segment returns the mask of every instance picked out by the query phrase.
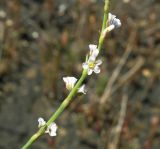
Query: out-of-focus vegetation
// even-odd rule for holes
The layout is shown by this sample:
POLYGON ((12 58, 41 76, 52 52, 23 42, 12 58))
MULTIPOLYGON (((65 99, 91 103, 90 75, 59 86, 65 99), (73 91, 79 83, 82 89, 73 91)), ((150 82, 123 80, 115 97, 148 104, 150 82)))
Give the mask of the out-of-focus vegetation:
MULTIPOLYGON (((88 91, 86 95, 76 97, 70 105, 56 122, 59 127, 57 137, 53 138, 45 135, 38 141, 34 144, 32 148, 45 149, 45 148, 76 149, 101 149, 106 148, 111 149, 115 148, 126 149, 159 149, 160 145, 160 41, 160 0, 117 0, 111 0, 111 12, 119 17, 122 23, 122 27, 112 32, 107 36, 104 47, 100 56, 103 60, 103 64, 101 68, 101 74, 97 75, 93 75, 90 79, 86 80, 88 91), (115 131, 121 120, 123 124, 119 131, 115 131), (125 111, 124 104, 127 108, 125 111)), ((0 0, 0 148, 5 149, 20 148, 26 141, 37 129, 37 117, 42 116, 47 120, 56 109, 68 93, 61 78, 68 75, 73 75, 78 78, 82 69, 81 65, 85 58, 90 43, 97 44, 100 30, 103 11, 103 0, 4 0, 0 0)))

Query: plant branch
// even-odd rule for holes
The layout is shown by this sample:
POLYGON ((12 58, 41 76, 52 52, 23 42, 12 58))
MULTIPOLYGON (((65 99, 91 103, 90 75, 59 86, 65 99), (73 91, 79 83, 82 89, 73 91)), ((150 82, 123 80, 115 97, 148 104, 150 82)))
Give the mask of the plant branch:
POLYGON ((104 29, 107 27, 108 19, 109 8, 109 4, 110 0, 105 0, 104 11, 103 21, 102 26, 101 32, 98 45, 99 52, 102 48, 102 46, 104 42, 105 36, 103 34, 104 29))
MULTIPOLYGON (((45 126, 40 128, 37 133, 34 134, 22 148, 23 149, 27 149, 43 134, 44 134, 45 131, 48 126, 57 119, 60 115, 73 99, 74 96, 76 95, 79 88, 82 84, 85 79, 86 79, 87 75, 87 70, 84 69, 80 78, 67 97, 66 97, 57 110, 51 117, 48 121, 45 126)), ((106 27, 108 18, 109 6, 109 0, 105 0, 104 10, 104 14, 102 26, 101 33, 99 39, 98 48, 99 52, 102 48, 104 42, 105 36, 102 36, 103 31, 106 27)))

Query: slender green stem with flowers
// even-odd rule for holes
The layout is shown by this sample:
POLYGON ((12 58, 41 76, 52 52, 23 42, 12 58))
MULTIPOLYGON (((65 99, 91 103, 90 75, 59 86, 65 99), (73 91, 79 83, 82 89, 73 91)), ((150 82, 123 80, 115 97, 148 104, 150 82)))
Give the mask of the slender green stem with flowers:
POLYGON ((56 111, 46 123, 43 118, 40 118, 38 119, 39 125, 38 124, 39 129, 28 141, 22 148, 23 149, 28 149, 39 137, 45 133, 49 133, 50 136, 56 136, 56 132, 57 128, 56 124, 54 122, 60 115, 73 99, 73 96, 74 98, 76 94, 81 93, 86 94, 86 91, 85 86, 83 83, 87 76, 92 74, 93 72, 98 73, 100 73, 100 70, 99 65, 103 62, 100 60, 96 60, 97 57, 99 53, 102 48, 106 34, 110 31, 121 26, 121 24, 120 20, 116 18, 117 17, 109 13, 109 1, 111 0, 105 0, 104 10, 104 14, 101 32, 99 39, 98 48, 96 45, 90 44, 89 46, 90 52, 88 57, 87 55, 86 63, 85 61, 82 65, 83 69, 82 74, 79 80, 77 81, 78 80, 74 77, 64 77, 63 79, 66 85, 66 87, 70 92, 69 94, 64 100, 56 111))
POLYGON ((103 19, 101 32, 98 45, 99 52, 102 48, 102 47, 104 40, 105 37, 103 36, 102 35, 103 32, 106 27, 108 22, 108 18, 109 8, 110 0, 105 0, 104 10, 104 14, 103 19))

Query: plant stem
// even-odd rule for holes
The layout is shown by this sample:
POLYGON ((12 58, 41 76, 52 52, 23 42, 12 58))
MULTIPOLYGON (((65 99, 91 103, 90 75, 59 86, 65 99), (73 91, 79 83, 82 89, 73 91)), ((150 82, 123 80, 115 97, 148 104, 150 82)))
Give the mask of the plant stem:
POLYGON ((82 74, 80 78, 73 89, 72 90, 66 99, 65 99, 57 110, 49 120, 48 119, 47 126, 48 126, 54 121, 55 121, 56 118, 59 117, 59 116, 69 104, 73 98, 76 94, 78 90, 79 86, 80 87, 87 76, 87 70, 83 70, 82 74))
POLYGON ((109 8, 109 4, 110 0, 105 0, 104 10, 104 14, 103 19, 102 27, 99 40, 98 46, 99 52, 101 50, 104 42, 105 36, 103 36, 103 32, 104 30, 107 26, 108 18, 109 8))
POLYGON ((33 135, 28 141, 21 149, 28 149, 40 136, 45 132, 46 126, 42 127, 38 130, 38 132, 33 135))
POLYGON ((45 126, 40 128, 38 132, 33 135, 29 140, 22 148, 22 149, 26 149, 30 147, 45 131, 47 127, 48 126, 59 117, 59 116, 69 104, 73 98, 76 94, 78 90, 79 86, 80 87, 87 75, 87 70, 83 70, 82 74, 80 78, 76 84, 67 97, 61 104, 57 110, 51 117, 48 121, 45 126))
MULTIPOLYGON (((67 97, 66 97, 57 110, 51 117, 47 122, 45 126, 40 128, 28 141, 22 148, 23 149, 28 149, 41 135, 45 133, 46 128, 60 116, 60 115, 73 99, 74 96, 76 95, 79 88, 82 84, 85 79, 86 79, 87 75, 87 70, 84 69, 80 78, 76 84, 67 97)), ((99 52, 102 48, 102 46, 104 42, 104 38, 105 38, 102 33, 103 33, 103 31, 106 27, 108 18, 109 6, 109 0, 105 0, 104 10, 104 14, 102 26, 101 32, 98 45, 99 52)))

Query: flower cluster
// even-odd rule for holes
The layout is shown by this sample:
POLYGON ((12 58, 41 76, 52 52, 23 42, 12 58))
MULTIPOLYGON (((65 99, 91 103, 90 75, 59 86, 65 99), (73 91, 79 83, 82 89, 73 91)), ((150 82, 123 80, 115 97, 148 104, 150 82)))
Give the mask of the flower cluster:
MULTIPOLYGON (((49 133, 50 136, 56 136, 57 134, 56 133, 58 126, 57 128, 56 122, 55 124, 54 122, 50 124, 47 128, 45 132, 45 133, 49 133)), ((40 117, 38 120, 38 126, 39 128, 45 126, 46 125, 46 121, 44 121, 44 119, 40 117)))
POLYGON ((98 74, 99 72, 100 74, 100 70, 99 65, 103 64, 102 63, 102 61, 100 60, 96 60, 97 57, 99 53, 99 51, 97 47, 97 45, 90 44, 89 47, 90 51, 88 60, 82 64, 83 69, 87 69, 88 73, 88 75, 90 75, 94 72, 98 74))
MULTIPOLYGON (((97 56, 98 56, 99 52, 97 45, 91 44, 89 46, 90 53, 89 51, 89 56, 86 61, 82 65, 83 69, 86 69, 89 76, 90 75, 93 73, 93 72, 97 74, 100 73, 100 67, 99 67, 102 63, 102 61, 100 60, 96 60, 97 56)), ((120 20, 116 18, 116 16, 111 14, 110 12, 108 15, 108 24, 109 26, 105 29, 103 33, 104 33, 104 35, 108 32, 114 29, 115 28, 117 28, 121 26, 121 22, 120 20)), ((75 84, 77 81, 78 80, 74 77, 63 77, 63 81, 65 82, 66 86, 66 88, 70 91, 72 90, 75 85, 75 84)), ((78 90, 79 93, 87 94, 86 93, 85 85, 82 85, 78 90)))
MULTIPOLYGON (((100 60, 96 60, 99 53, 99 49, 98 49, 97 45, 91 44, 89 46, 89 50, 90 50, 89 54, 86 60, 87 61, 82 64, 83 69, 87 70, 87 74, 90 75, 94 72, 95 73, 97 74, 100 73, 100 67, 99 67, 102 63, 102 61, 100 60)), ((102 34, 103 37, 105 37, 106 33, 112 30, 121 26, 121 22, 120 20, 116 18, 116 16, 109 13, 108 16, 108 27, 105 28, 102 34)), ((66 88, 67 90, 71 91, 74 87, 77 81, 77 78, 73 77, 72 77, 66 76, 68 77, 63 77, 63 81, 65 82, 66 88)), ((52 122, 49 126, 47 126, 45 133, 49 133, 50 136, 56 136, 57 127, 56 123, 52 122)), ((46 120, 45 122, 43 118, 39 118, 38 121, 39 124, 38 125, 39 128, 45 126, 46 124, 46 120)), ((78 91, 76 92, 86 94, 86 88, 84 84, 78 89, 78 91)))

